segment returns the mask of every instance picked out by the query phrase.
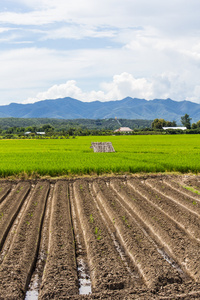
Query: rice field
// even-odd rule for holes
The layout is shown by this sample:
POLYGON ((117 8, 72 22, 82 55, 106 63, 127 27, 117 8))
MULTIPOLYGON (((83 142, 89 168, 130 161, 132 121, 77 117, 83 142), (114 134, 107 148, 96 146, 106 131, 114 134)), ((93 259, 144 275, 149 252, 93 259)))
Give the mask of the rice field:
POLYGON ((200 135, 168 135, 166 136, 158 135, 150 136, 108 136, 96 137, 92 136, 82 137, 77 137, 74 139, 63 139, 56 140, 52 139, 46 140, 0 140, 0 176, 5 177, 15 175, 26 174, 30 176, 36 174, 43 176, 47 175, 51 176, 70 175, 95 174, 115 173, 120 174, 127 173, 154 172, 179 172, 183 173, 187 172, 198 173, 200 170, 200 135), (94 153, 90 147, 92 142, 112 142, 114 148, 116 153, 94 153))

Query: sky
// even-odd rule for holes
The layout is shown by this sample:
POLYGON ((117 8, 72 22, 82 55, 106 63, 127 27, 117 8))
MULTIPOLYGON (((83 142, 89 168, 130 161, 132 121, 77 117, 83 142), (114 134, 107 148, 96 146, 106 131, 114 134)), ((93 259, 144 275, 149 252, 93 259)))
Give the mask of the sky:
POLYGON ((18 103, 32 103, 40 100, 70 97, 88 102, 98 100, 102 101, 119 100, 128 96, 150 100, 156 98, 163 99, 170 98, 177 101, 188 100, 200 104, 200 0, 194 0, 83 0, 0 0, 0 106, 13 102, 18 103))

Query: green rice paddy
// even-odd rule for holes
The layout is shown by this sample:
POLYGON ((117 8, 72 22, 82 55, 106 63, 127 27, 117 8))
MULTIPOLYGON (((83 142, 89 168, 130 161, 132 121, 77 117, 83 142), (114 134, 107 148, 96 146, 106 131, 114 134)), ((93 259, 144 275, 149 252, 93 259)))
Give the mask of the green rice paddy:
POLYGON ((86 137, 77 137, 74 139, 23 140, 0 140, 0 176, 5 177, 13 175, 27 174, 29 176, 36 174, 43 176, 47 175, 51 176, 93 174, 118 173, 116 174, 147 172, 147 173, 164 172, 179 172, 183 173, 188 172, 198 173, 200 170, 200 135, 146 135, 142 136, 118 136, 96 137, 92 136, 86 137), (94 153, 90 147, 92 142, 106 142, 111 141, 116 152, 114 153, 94 153))

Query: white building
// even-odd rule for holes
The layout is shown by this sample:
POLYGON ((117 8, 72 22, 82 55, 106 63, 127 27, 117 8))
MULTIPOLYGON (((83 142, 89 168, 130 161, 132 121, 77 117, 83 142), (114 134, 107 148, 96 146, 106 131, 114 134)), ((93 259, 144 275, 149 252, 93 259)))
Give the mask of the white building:
POLYGON ((171 129, 178 130, 176 129, 185 130, 188 128, 186 127, 162 127, 162 129, 167 130, 167 129, 171 129))

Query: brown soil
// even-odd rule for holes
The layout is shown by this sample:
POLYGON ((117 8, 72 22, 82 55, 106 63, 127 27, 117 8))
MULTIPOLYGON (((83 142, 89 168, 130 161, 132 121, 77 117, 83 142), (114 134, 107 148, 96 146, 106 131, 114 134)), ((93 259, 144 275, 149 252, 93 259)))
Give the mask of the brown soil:
POLYGON ((0 236, 0 249, 1 249, 7 234, 23 203, 30 189, 30 184, 28 183, 19 183, 12 191, 5 201, 3 201, 0 207, 0 223, 1 227, 0 236))
POLYGON ((65 181, 60 181, 56 183, 53 195, 49 230, 50 234, 49 241, 49 245, 47 262, 45 267, 44 274, 42 282, 40 294, 39 299, 63 299, 67 295, 73 295, 78 294, 78 280, 77 275, 75 255, 74 240, 71 220, 70 211, 69 199, 68 192, 68 185, 65 181))
POLYGON ((115 290, 116 289, 123 289, 124 287, 129 285, 130 277, 123 265, 119 254, 116 250, 112 241, 111 237, 105 224, 102 219, 100 214, 96 206, 91 193, 89 189, 89 183, 85 180, 77 180, 74 185, 74 199, 76 203, 76 207, 79 217, 84 237, 84 241, 86 245, 86 249, 88 257, 90 270, 92 271, 91 276, 93 291, 95 292, 107 289, 115 290))
MULTIPOLYGON (((117 194, 110 189, 110 187, 106 187, 105 183, 101 181, 97 182, 99 183, 94 182, 94 187, 96 191, 98 200, 101 201, 105 209, 105 213, 107 213, 108 218, 114 221, 114 226, 117 232, 117 234, 126 251, 130 258, 137 267, 139 272, 144 280, 144 283, 150 288, 155 288, 161 285, 165 285, 169 282, 180 282, 182 281, 178 273, 166 261, 162 260, 161 254, 157 250, 155 246, 148 237, 146 233, 136 220, 137 216, 133 214, 135 213, 130 214, 128 209, 126 209, 123 200, 119 198, 117 194), (152 265, 151 269, 150 270, 149 265, 152 265), (107 202, 111 202, 108 205, 107 202)), ((120 189, 121 180, 116 183, 119 185, 116 187, 120 189)), ((126 198, 125 202, 129 200, 126 198)))
POLYGON ((10 183, 6 182, 8 183, 1 183, 0 186, 0 203, 4 200, 9 193, 11 189, 11 187, 12 187, 10 183))
MULTIPOLYGON (((39 244, 40 237, 40 233, 45 206, 49 188, 49 182, 41 182, 43 183, 38 183, 25 211, 13 238, 12 244, 0 267, 0 283, 1 299, 23 299, 32 270, 34 265, 37 252, 39 244)), ((26 186, 25 182, 25 187, 20 190, 24 190, 26 186)))
POLYGON ((37 277, 39 282, 35 288, 39 299, 200 299, 200 268, 199 264, 200 250, 200 195, 194 191, 200 191, 200 176, 156 176, 69 179, 53 181, 47 180, 35 182, 27 181, 12 182, 2 181, 0 187, 0 257, 0 299, 24 299, 29 283, 37 277), (91 287, 92 293, 88 295, 79 295, 81 281, 78 266, 80 255, 88 265, 87 275, 91 280, 91 287), (186 189, 186 187, 193 187, 193 191, 186 189))

